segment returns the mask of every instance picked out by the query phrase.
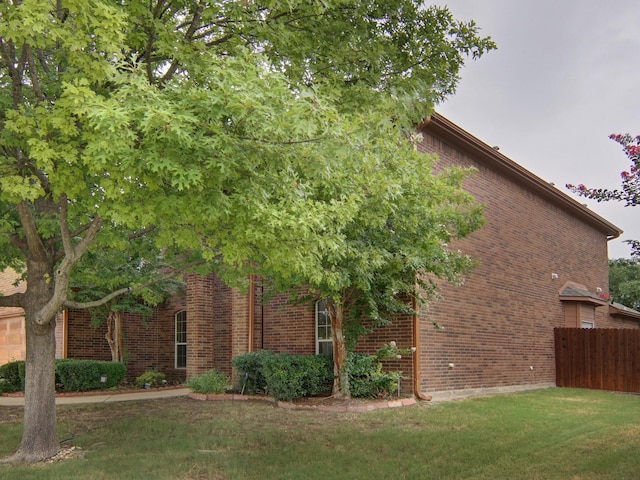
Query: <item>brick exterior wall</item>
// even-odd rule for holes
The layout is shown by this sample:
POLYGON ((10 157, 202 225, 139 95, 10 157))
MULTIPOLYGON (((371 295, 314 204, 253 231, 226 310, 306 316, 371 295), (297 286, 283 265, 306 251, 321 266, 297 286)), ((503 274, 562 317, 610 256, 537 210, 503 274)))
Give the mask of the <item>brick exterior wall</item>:
MULTIPOLYGON (((356 350, 372 352, 393 339, 401 348, 418 347, 418 353, 385 363, 387 367, 403 371, 402 394, 413 393, 414 388, 423 393, 452 390, 555 383, 553 329, 577 320, 578 316, 592 315, 597 327, 638 327, 638 321, 608 315, 608 308, 560 301, 558 292, 567 281, 579 282, 594 293, 598 287, 608 293, 608 271, 606 222, 567 207, 569 200, 542 193, 530 184, 543 181, 515 175, 507 159, 500 169, 483 157, 497 154, 485 145, 486 153, 478 152, 478 146, 451 139, 427 123, 420 151, 437 153, 441 159, 438 168, 455 165, 476 167, 477 171, 464 185, 485 207, 486 226, 452 246, 471 256, 479 262, 462 286, 440 285, 441 299, 422 309, 417 319, 405 316, 361 339, 356 350), (433 321, 438 322, 445 329, 435 329, 433 321)), ((141 371, 154 367, 164 371, 173 365, 173 316, 179 307, 187 309, 187 369, 173 374, 190 376, 212 368, 231 373, 231 357, 247 351, 265 349, 281 352, 315 354, 315 322, 314 305, 290 305, 286 295, 277 295, 263 306, 260 278, 246 291, 230 288, 215 276, 187 275, 186 295, 171 306, 158 310, 146 328, 139 319, 127 322, 127 340, 132 370, 141 371), (248 341, 253 329, 253 342, 248 341)), ((69 355, 109 356, 103 332, 88 328, 88 318, 69 324, 69 355)))
MULTIPOLYGON (((442 298, 420 314, 420 390, 426 392, 555 382, 555 372, 553 328, 565 326, 565 309, 576 307, 559 301, 559 290, 567 279, 580 282, 593 292, 599 287, 608 292, 608 265, 606 236, 603 232, 579 219, 556 203, 532 192, 510 176, 490 168, 470 155, 425 131, 419 150, 426 152, 436 152, 440 158, 439 168, 453 165, 470 166, 477 168, 476 174, 465 182, 465 187, 485 207, 486 226, 454 245, 479 262, 461 287, 441 284, 442 298), (432 321, 437 321, 444 329, 435 329, 432 321), (558 279, 552 279, 552 273, 557 273, 558 279)), ((595 308, 595 327, 631 326, 608 317, 606 306, 595 308)))
MULTIPOLYGON (((154 309, 152 316, 145 319, 139 314, 123 313, 122 324, 125 362, 127 366, 127 380, 132 381, 144 371, 155 370, 165 373, 169 382, 181 382, 185 380, 186 369, 175 369, 175 313, 186 309, 185 297, 180 295, 154 309)), ((67 357, 79 359, 93 359, 111 361, 110 347, 105 339, 106 329, 105 319, 93 320, 89 311, 68 311, 67 357)))

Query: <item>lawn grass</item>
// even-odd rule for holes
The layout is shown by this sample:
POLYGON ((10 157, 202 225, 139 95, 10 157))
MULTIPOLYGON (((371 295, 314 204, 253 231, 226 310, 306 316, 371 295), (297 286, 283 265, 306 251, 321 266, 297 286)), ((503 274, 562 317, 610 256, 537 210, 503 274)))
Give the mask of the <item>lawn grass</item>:
MULTIPOLYGON (((47 465, 25 466, 0 466, 2 480, 25 479, 252 479, 547 479, 637 479, 640 474, 640 396, 585 390, 553 388, 542 390, 364 413, 343 413, 282 410, 268 404, 248 402, 201 402, 185 398, 111 404, 57 407, 60 438, 76 437, 65 444, 81 447, 85 456, 47 465)), ((21 427, 21 409, 0 407, 0 457, 11 455, 19 443, 21 427)))

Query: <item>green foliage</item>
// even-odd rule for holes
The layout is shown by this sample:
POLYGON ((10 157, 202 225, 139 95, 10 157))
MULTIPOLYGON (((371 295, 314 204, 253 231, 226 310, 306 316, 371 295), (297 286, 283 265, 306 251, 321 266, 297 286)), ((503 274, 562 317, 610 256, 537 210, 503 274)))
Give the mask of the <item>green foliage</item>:
MULTIPOLYGON (((114 387, 125 379, 126 367, 120 363, 90 360, 58 359, 55 361, 56 381, 65 391, 82 391, 114 387), (104 374, 108 381, 103 384, 100 379, 104 374)), ((10 392, 23 391, 25 383, 25 361, 12 361, 0 367, 0 378, 4 379, 3 386, 4 391, 10 392)))
POLYGON ((126 372, 126 368, 123 363, 91 360, 76 360, 64 359, 66 360, 56 362, 56 370, 63 389, 67 391, 80 391, 95 390, 103 388, 110 388, 115 386, 124 380, 126 372), (106 376, 106 383, 101 383, 101 377, 106 376))
MULTIPOLYGON (((276 399, 289 401, 296 398, 316 395, 330 391, 333 378, 332 357, 322 355, 306 355, 276 354, 270 351, 258 351, 235 356, 231 364, 240 372, 240 387, 247 393, 266 391, 276 399)), ((350 353, 347 360, 347 366, 353 397, 365 397, 372 398, 392 395, 396 390, 402 372, 384 372, 381 359, 395 357, 403 353, 408 354, 411 350, 398 349, 393 342, 384 346, 374 355, 359 353, 350 353)))
POLYGON ((0 392, 13 392, 22 391, 24 388, 24 366, 25 362, 20 360, 21 361, 13 361, 0 366, 0 379, 4 380, 0 384, 0 392))
POLYGON ((640 310, 640 262, 636 259, 621 259, 609 260, 609 290, 612 300, 633 309, 640 310))
POLYGON ((250 352, 236 356, 232 360, 232 366, 238 370, 239 374, 238 380, 239 384, 237 388, 244 392, 254 394, 267 389, 267 381, 263 373, 264 363, 276 353, 266 350, 260 350, 262 351, 250 352))
POLYGON ((278 400, 289 401, 298 398, 330 392, 333 378, 331 357, 326 356, 283 354, 269 356, 264 363, 262 371, 267 384, 269 394, 278 400))
POLYGON ((218 372, 216 369, 212 369, 199 375, 196 375, 188 379, 187 384, 188 388, 197 393, 210 394, 217 394, 224 393, 229 388, 231 383, 228 375, 222 372, 218 372))
MULTIPOLYGON (((0 2, 0 271, 11 264, 27 275, 32 303, 25 310, 27 337, 32 338, 34 326, 48 324, 62 308, 95 308, 133 289, 146 290, 146 280, 118 270, 118 263, 159 259, 176 270, 216 271, 231 284, 257 268, 278 278, 281 285, 297 280, 336 294, 349 286, 364 292, 391 292, 393 282, 374 283, 380 272, 456 266, 451 257, 439 248, 429 248, 429 256, 414 257, 409 248, 366 248, 366 234, 382 230, 394 211, 405 214, 392 199, 415 198, 402 182, 413 179, 436 193, 425 198, 431 210, 388 227, 398 231, 418 218, 423 231, 417 249, 460 234, 449 213, 458 212, 457 189, 442 191, 448 180, 432 182, 431 163, 415 153, 406 138, 440 100, 453 93, 461 67, 468 56, 475 58, 496 47, 491 40, 480 36, 474 23, 456 21, 445 7, 426 7, 418 0, 245 2, 68 0, 44 1, 0 2), (115 288, 111 294, 90 302, 73 296, 74 287, 93 289, 92 300, 115 288), (91 266, 99 266, 104 277, 91 279, 91 266), (109 253, 124 249, 127 260, 109 253), (114 262, 105 269, 99 255, 114 262), (351 285, 344 280, 360 268, 351 285), (340 267, 354 262, 352 272, 340 267)), ((0 297, 0 306, 23 306, 21 295, 0 297)), ((49 451, 57 444, 52 421, 45 428, 49 451)), ((34 363, 49 365, 52 360, 35 351, 34 363)))
POLYGON ((159 372, 154 370, 150 370, 145 372, 136 378, 136 384, 141 387, 145 387, 146 385, 153 386, 158 386, 162 385, 166 377, 166 376, 163 372, 159 372))
POLYGON ((396 392, 398 387, 398 382, 401 377, 401 372, 396 371, 388 372, 383 371, 383 366, 378 356, 359 353, 350 352, 347 358, 347 367, 349 374, 349 382, 352 396, 357 397, 369 398, 386 397, 396 392))

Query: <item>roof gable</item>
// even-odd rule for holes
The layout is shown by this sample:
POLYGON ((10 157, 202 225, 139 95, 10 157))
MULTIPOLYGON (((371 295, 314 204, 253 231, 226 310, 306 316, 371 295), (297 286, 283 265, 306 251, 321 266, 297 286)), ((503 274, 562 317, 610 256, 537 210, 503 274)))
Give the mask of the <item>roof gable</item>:
POLYGON ((542 179, 472 135, 438 113, 434 113, 419 126, 419 130, 431 133, 447 142, 452 146, 468 154, 475 160, 489 168, 499 172, 514 181, 522 185, 527 189, 544 198, 605 234, 608 240, 617 238, 622 234, 622 230, 551 184, 542 179))

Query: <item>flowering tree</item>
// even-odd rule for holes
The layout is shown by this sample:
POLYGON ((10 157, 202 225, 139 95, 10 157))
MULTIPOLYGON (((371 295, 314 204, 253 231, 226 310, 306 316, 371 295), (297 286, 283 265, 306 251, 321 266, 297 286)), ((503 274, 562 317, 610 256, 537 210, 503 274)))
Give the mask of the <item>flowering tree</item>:
MULTIPOLYGON (((577 185, 567 184, 566 187, 575 193, 583 197, 593 199, 599 202, 606 201, 615 201, 624 202, 626 206, 635 206, 640 204, 640 135, 634 137, 629 134, 613 134, 608 137, 615 141, 621 145, 625 154, 631 162, 629 170, 621 172, 621 188, 612 190, 604 188, 589 188, 582 184, 577 185)), ((640 240, 626 240, 632 247, 631 255, 640 259, 640 240)))

